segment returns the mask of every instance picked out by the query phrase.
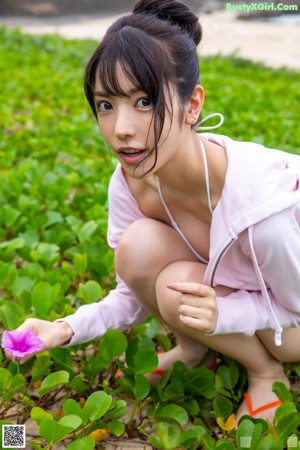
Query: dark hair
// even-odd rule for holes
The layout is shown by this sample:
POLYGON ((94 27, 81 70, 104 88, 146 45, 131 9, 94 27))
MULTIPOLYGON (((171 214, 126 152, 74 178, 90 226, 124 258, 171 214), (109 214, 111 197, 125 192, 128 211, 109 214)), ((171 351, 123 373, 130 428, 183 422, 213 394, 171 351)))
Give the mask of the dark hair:
MULTIPOLYGON (((124 96, 116 74, 118 65, 120 65, 125 74, 135 86, 146 93, 154 107, 153 119, 154 127, 154 140, 155 162, 149 172, 155 167, 157 156, 157 148, 164 124, 166 111, 172 116, 172 100, 168 109, 166 98, 166 92, 171 101, 171 93, 170 88, 174 86, 181 104, 185 105, 191 97, 194 88, 199 82, 200 74, 198 57, 196 47, 201 39, 202 33, 198 18, 184 3, 176 0, 141 0, 136 3, 132 14, 122 17, 113 23, 92 56, 86 68, 84 84, 85 94, 94 114, 97 119, 97 112, 94 98, 95 80, 98 75, 102 86, 110 95, 124 96)), ((147 156, 139 165, 149 158, 152 152, 147 156)))

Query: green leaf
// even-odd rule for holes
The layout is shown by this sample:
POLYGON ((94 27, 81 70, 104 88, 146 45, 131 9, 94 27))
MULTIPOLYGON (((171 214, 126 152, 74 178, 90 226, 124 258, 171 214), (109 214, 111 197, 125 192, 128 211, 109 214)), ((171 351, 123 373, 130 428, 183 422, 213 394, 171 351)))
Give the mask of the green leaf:
POLYGON ((245 419, 240 422, 236 435, 236 442, 238 449, 251 448, 257 448, 262 436, 261 435, 263 427, 260 423, 255 425, 250 419, 245 419))
POLYGON ((28 441, 30 445, 31 445, 34 450, 36 450, 43 449, 44 447, 42 441, 41 441, 37 439, 33 439, 35 440, 30 440, 28 441))
POLYGON ((52 420, 53 418, 52 414, 51 414, 47 412, 43 409, 39 407, 34 407, 31 411, 31 418, 39 425, 45 420, 52 420))
POLYGON ((5 389, 9 389, 12 383, 13 379, 13 375, 6 369, 1 367, 0 370, 0 392, 4 390, 5 389))
POLYGON ((63 218, 60 212, 55 211, 51 211, 46 214, 47 220, 46 225, 45 223, 44 228, 49 227, 55 224, 62 223, 63 223, 63 218))
POLYGON ((215 383, 215 377, 214 373, 205 366, 200 366, 202 367, 191 369, 189 372, 189 377, 188 381, 185 385, 185 390, 192 393, 203 396, 209 399, 214 398, 216 394, 215 383))
POLYGON ((81 394, 89 390, 90 388, 89 384, 87 384, 84 380, 81 375, 77 375, 79 376, 74 376, 68 385, 71 389, 75 390, 77 393, 81 394))
POLYGON ((138 374, 137 373, 134 377, 134 385, 133 390, 136 400, 141 400, 145 398, 149 394, 151 386, 150 382, 145 376, 138 374))
POLYGON ((135 356, 134 360, 134 364, 135 370, 137 374, 146 374, 151 372, 158 367, 158 358, 156 353, 152 351, 143 350, 139 350, 135 356))
POLYGON ((291 392, 290 391, 282 382, 275 382, 272 387, 273 392, 276 394, 283 404, 283 402, 291 402, 293 401, 291 392))
POLYGON ((226 439, 220 439, 217 443, 215 449, 224 450, 235 450, 236 448, 232 442, 230 442, 226 439))
POLYGON ((21 373, 17 373, 13 378, 12 382, 9 389, 9 395, 12 397, 17 393, 21 394, 20 393, 25 387, 25 379, 21 373))
POLYGON ((108 428, 110 429, 111 433, 115 435, 116 437, 120 437, 124 432, 125 430, 125 426, 123 422, 117 421, 111 421, 109 422, 108 423, 108 428))
POLYGON ((174 404, 170 404, 160 408, 156 414, 155 412, 155 419, 171 420, 174 421, 182 427, 187 423, 189 418, 187 413, 183 408, 178 405, 174 404))
POLYGON ((40 243, 35 250, 32 250, 30 254, 34 261, 39 261, 47 267, 50 268, 54 263, 58 261, 59 257, 59 251, 60 249, 58 245, 54 244, 44 243, 40 243))
POLYGON ((116 329, 109 329, 104 335, 100 341, 99 348, 101 355, 105 360, 110 361, 114 358, 121 355, 126 351, 127 347, 127 340, 123 333, 116 329))
POLYGON ((127 407, 126 409, 127 403, 123 400, 113 400, 113 402, 109 411, 107 412, 106 417, 108 419, 119 419, 123 417, 124 417, 127 412, 127 407))
POLYGON ((227 366, 222 365, 218 368, 217 373, 221 378, 223 383, 223 386, 228 389, 233 389, 235 386, 238 380, 239 375, 238 371, 237 366, 232 364, 233 365, 227 366))
POLYGON ((14 297, 19 297, 24 291, 29 292, 30 292, 35 282, 36 281, 28 277, 19 277, 17 276, 14 281, 11 287, 11 290, 14 297))
POLYGON ((99 301, 102 296, 102 290, 100 286, 96 281, 92 280, 91 280, 84 284, 80 283, 79 286, 79 290, 78 295, 82 298, 83 298, 86 303, 92 303, 98 301, 99 301))
POLYGON ((300 414, 295 407, 294 403, 285 403, 278 407, 275 413, 274 421, 276 428, 276 436, 279 442, 284 442, 290 434, 296 431, 300 424, 300 414))
POLYGON ((5 301, 4 304, 0 309, 2 320, 6 329, 10 330, 15 329, 21 324, 24 313, 18 304, 15 303, 11 301, 5 301))
POLYGON ((132 331, 130 336, 134 337, 144 335, 151 339, 155 337, 156 337, 157 334, 161 327, 161 325, 159 321, 156 317, 150 316, 150 317, 140 324, 136 325, 132 331))
POLYGON ((56 370, 66 370, 69 374, 71 379, 75 376, 75 372, 73 367, 74 365, 70 352, 70 350, 66 348, 55 348, 50 351, 51 356, 54 362, 56 370))
POLYGON ((81 279, 84 275, 87 269, 87 263, 88 261, 86 252, 85 254, 80 254, 76 253, 74 256, 74 263, 75 273, 81 277, 81 279))
POLYGON ((264 432, 264 434, 258 444, 257 447, 258 450, 283 450, 284 446, 283 448, 282 442, 278 441, 274 434, 274 429, 272 428, 267 432, 266 436, 264 432))
POLYGON ((16 276, 17 272, 16 268, 13 264, 9 263, 5 263, 1 261, 0 262, 0 285, 4 287, 10 287, 14 280, 16 276))
POLYGON ((161 422, 157 424, 156 429, 157 436, 164 447, 163 448, 170 450, 175 448, 179 445, 180 441, 180 431, 176 428, 164 422, 161 422))
POLYGON ((83 413, 84 417, 92 421, 95 421, 102 417, 109 409, 112 402, 112 397, 103 391, 98 391, 90 395, 86 401, 85 405, 83 409, 83 413))
POLYGON ((73 415, 67 415, 60 419, 58 423, 59 423, 62 425, 73 428, 73 430, 77 429, 82 423, 82 419, 77 415, 71 414, 73 415))
POLYGON ((21 213, 17 210, 13 208, 8 205, 6 205, 3 207, 4 213, 3 222, 6 227, 12 227, 20 215, 21 213))
POLYGON ((95 442, 93 438, 91 437, 84 437, 86 438, 79 439, 73 442, 67 446, 66 450, 93 450, 95 447, 95 442))
POLYGON ((63 408, 65 415, 70 415, 74 414, 80 417, 81 419, 83 416, 83 411, 80 406, 74 399, 70 398, 65 401, 63 405, 63 408))
POLYGON ((24 247, 25 243, 24 239, 20 238, 15 238, 13 239, 8 241, 4 241, 0 243, 0 250, 2 250, 3 255, 7 255, 15 251, 24 247))
POLYGON ((38 235, 35 231, 31 230, 28 230, 24 233, 20 233, 19 236, 20 237, 23 239, 24 239, 26 247, 32 248, 34 245, 38 244, 39 240, 39 236, 38 235))
POLYGON ((168 384, 165 389, 161 390, 160 386, 158 385, 157 384, 157 389, 160 394, 161 399, 164 401, 173 401, 179 399, 181 399, 185 397, 184 387, 180 381, 176 379, 172 379, 171 383, 168 384))
POLYGON ((47 355, 40 355, 38 354, 34 362, 32 369, 32 375, 31 382, 32 384, 43 378, 49 372, 49 368, 52 364, 52 362, 49 356, 47 355))
POLYGON ((35 309, 37 314, 40 316, 45 317, 53 307, 58 297, 60 290, 60 284, 58 283, 52 286, 48 283, 44 281, 41 281, 36 284, 33 289, 31 295, 32 305, 35 309))
POLYGON ((40 396, 44 396, 46 394, 50 392, 59 386, 63 385, 68 383, 69 379, 69 373, 65 371, 57 371, 59 372, 52 373, 47 376, 43 381, 41 387, 41 388, 38 392, 40 396))
POLYGON ((215 413, 215 417, 218 418, 220 417, 224 420, 228 418, 229 416, 233 411, 233 406, 231 401, 225 397, 220 396, 213 399, 213 405, 215 413))
POLYGON ((290 402, 289 403, 285 403, 281 405, 276 409, 275 413, 274 422, 276 426, 277 426, 283 418, 284 420, 286 416, 294 413, 298 411, 297 410, 294 404, 295 403, 290 402))
POLYGON ((186 410, 190 416, 196 416, 199 414, 200 410, 199 403, 194 399, 187 399, 182 405, 186 410))
POLYGON ((203 427, 199 426, 194 426, 180 433, 180 447, 186 448, 187 449, 192 448, 196 445, 199 444, 202 439, 206 433, 206 431, 203 427))
POLYGON ((47 443, 51 445, 54 445, 63 440, 69 433, 73 431, 73 428, 68 426, 64 426, 59 423, 54 421, 55 420, 43 420, 39 428, 39 434, 40 434, 42 438, 44 438, 47 443))
POLYGON ((96 222, 93 220, 91 220, 83 225, 80 229, 77 235, 81 243, 83 243, 89 241, 96 230, 98 226, 96 222))

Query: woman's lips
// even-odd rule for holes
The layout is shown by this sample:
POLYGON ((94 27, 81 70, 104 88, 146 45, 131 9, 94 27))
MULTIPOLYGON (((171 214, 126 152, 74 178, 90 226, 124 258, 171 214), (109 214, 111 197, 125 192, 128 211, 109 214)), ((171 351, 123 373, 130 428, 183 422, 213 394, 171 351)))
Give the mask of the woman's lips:
POLYGON ((134 165, 140 162, 145 156, 146 151, 145 149, 141 150, 135 149, 120 149, 118 152, 122 160, 128 164, 132 164, 134 165))

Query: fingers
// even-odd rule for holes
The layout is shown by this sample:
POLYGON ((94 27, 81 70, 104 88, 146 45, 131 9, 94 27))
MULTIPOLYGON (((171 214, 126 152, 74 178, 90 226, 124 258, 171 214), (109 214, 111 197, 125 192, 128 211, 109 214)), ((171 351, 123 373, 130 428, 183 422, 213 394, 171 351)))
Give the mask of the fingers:
POLYGON ((177 283, 167 285, 168 288, 178 292, 180 295, 180 303, 178 307, 179 319, 182 323, 189 327, 199 330, 200 332, 208 334, 213 332, 217 324, 218 312, 216 300, 216 293, 214 289, 209 286, 197 283, 189 282, 175 282, 177 283))
POLYGON ((209 286, 197 283, 191 282, 175 282, 177 283, 168 284, 167 287, 172 290, 180 292, 183 294, 190 294, 202 297, 211 296, 215 296, 215 292, 214 289, 209 286))
POLYGON ((210 320, 202 318, 197 318, 180 314, 179 317, 180 321, 185 325, 189 327, 197 330, 203 333, 208 334, 212 333, 214 331, 215 327, 210 320))
POLYGON ((216 326, 217 319, 218 315, 217 309, 214 304, 207 307, 193 307, 189 305, 182 305, 182 304, 178 307, 179 317, 180 321, 184 324, 188 326, 196 329, 204 333, 208 334, 213 332, 216 326))

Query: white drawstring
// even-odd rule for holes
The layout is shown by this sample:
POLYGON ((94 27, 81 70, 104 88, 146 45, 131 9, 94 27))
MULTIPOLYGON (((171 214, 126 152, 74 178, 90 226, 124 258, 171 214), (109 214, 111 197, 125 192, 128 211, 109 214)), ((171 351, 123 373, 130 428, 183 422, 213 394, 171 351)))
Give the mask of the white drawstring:
POLYGON ((248 227, 248 235, 250 248, 254 266, 255 272, 264 298, 267 302, 275 324, 275 346, 282 346, 282 334, 283 330, 279 323, 271 304, 270 298, 262 275, 259 267, 257 259, 255 253, 253 243, 253 226, 248 227))

